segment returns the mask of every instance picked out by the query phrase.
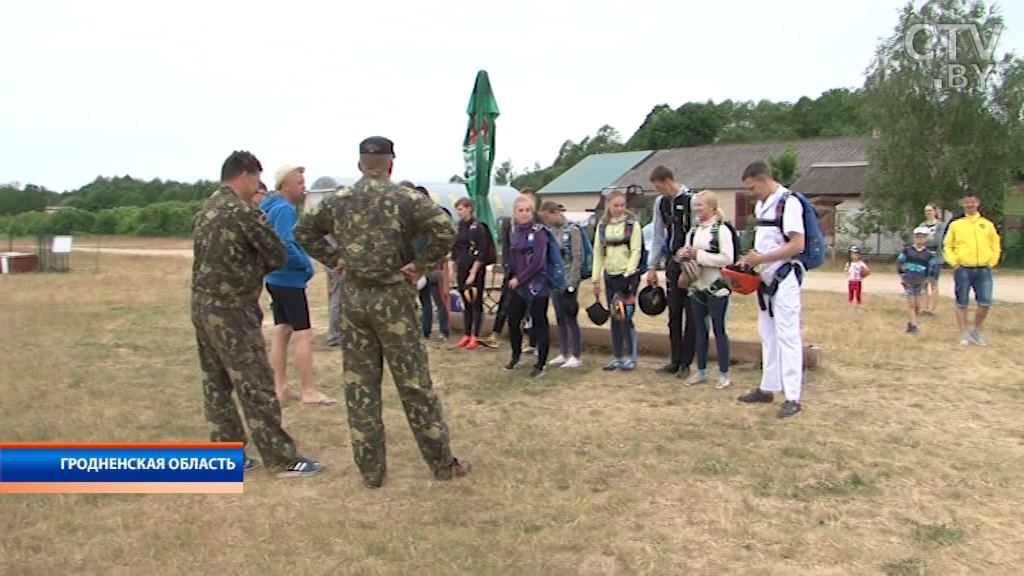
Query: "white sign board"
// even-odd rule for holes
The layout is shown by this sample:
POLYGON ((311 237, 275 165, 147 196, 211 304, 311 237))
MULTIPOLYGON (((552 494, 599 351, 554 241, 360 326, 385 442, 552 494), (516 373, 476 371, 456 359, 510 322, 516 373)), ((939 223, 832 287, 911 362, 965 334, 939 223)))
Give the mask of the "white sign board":
POLYGON ((52 253, 71 253, 72 249, 72 236, 54 236, 51 249, 52 253))

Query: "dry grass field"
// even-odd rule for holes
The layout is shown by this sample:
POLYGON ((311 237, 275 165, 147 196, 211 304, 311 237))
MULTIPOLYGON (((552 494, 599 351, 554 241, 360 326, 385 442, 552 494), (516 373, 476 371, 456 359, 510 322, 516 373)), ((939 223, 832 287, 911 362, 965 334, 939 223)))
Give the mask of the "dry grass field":
MULTIPOLYGON (((651 373, 664 359, 643 357, 638 372, 606 374, 599 369, 608 353, 588 349, 582 371, 552 369, 539 381, 500 371, 509 349, 465 351, 430 343, 431 369, 447 413, 456 453, 475 465, 471 477, 450 483, 433 482, 419 455, 389 379, 385 383, 390 484, 381 491, 364 491, 353 469, 344 407, 285 406, 286 423, 304 451, 329 466, 321 477, 280 481, 258 472, 247 479, 245 495, 6 495, 0 498, 0 573, 6 576, 119 575, 591 575, 894 576, 1017 575, 1024 560, 1024 519, 1019 512, 1024 474, 1024 361, 1012 351, 1024 347, 1024 307, 1000 303, 987 329, 990 347, 959 349, 948 299, 916 336, 906 335, 903 302, 869 293, 864 315, 847 311, 842 293, 805 293, 805 340, 823 347, 823 368, 807 372, 804 413, 784 422, 775 418, 776 407, 739 405, 734 398, 759 378, 750 367, 735 367, 733 390, 689 387, 651 373)), ((97 272, 0 276, 2 298, 0 439, 86 441, 205 440, 195 343, 188 316, 189 259, 112 255, 97 272)), ((318 385, 328 394, 341 398, 340 351, 319 346, 315 357, 318 385)), ((733 338, 754 338, 755 300, 736 297, 729 312, 733 338)), ((310 287, 319 345, 324 340, 326 305, 324 273, 319 270, 310 287)), ((661 330, 659 317, 643 323, 661 330)))

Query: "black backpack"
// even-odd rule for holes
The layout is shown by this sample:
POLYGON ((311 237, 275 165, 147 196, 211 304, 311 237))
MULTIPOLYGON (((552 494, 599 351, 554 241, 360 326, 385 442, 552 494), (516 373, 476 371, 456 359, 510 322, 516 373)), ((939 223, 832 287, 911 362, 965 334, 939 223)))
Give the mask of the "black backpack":
POLYGON ((685 244, 685 238, 686 232, 692 228, 693 222, 693 216, 691 211, 694 192, 689 190, 667 202, 665 196, 660 196, 658 200, 658 208, 661 214, 662 220, 666 233, 666 238, 671 237, 671 231, 673 226, 678 226, 682 237, 682 243, 678 246, 669 246, 673 251, 685 244), (674 212, 675 218, 672 217, 674 212))
MULTIPOLYGON (((724 225, 731 234, 733 243, 733 254, 732 263, 735 264, 738 260, 741 249, 739 236, 734 226, 729 222, 716 219, 711 228, 711 237, 709 253, 717 254, 720 253, 719 238, 719 234, 720 226, 724 225)), ((688 235, 688 239, 686 243, 692 245, 693 239, 696 231, 696 227, 692 227, 688 235)))
POLYGON ((486 224, 475 219, 469 226, 470 238, 470 249, 474 256, 481 252, 485 254, 484 265, 491 265, 496 263, 497 259, 495 243, 490 231, 486 224), (483 228, 485 246, 481 247, 476 245, 475 237, 479 232, 479 228, 483 228))

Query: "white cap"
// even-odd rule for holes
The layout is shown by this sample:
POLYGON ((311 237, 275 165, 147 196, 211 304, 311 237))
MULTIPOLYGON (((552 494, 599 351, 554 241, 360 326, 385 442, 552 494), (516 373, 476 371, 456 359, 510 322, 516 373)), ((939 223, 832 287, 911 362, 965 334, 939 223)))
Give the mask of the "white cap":
POLYGON ((918 227, 914 229, 913 234, 916 235, 924 235, 926 236, 931 234, 931 230, 929 228, 925 227, 918 227))
POLYGON ((283 165, 275 172, 275 190, 279 190, 284 179, 289 175, 295 172, 305 173, 305 168, 301 166, 287 165, 283 165))

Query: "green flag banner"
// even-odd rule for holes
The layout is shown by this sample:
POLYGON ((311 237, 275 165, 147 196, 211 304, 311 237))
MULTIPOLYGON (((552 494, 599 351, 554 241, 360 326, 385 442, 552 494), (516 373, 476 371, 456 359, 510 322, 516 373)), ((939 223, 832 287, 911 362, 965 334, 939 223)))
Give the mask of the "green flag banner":
POLYGON ((490 183, 495 151, 495 120, 500 114, 486 70, 480 70, 477 74, 475 83, 467 110, 469 118, 463 149, 466 166, 465 180, 469 197, 473 202, 475 216, 490 229, 493 237, 497 234, 489 195, 490 183))

